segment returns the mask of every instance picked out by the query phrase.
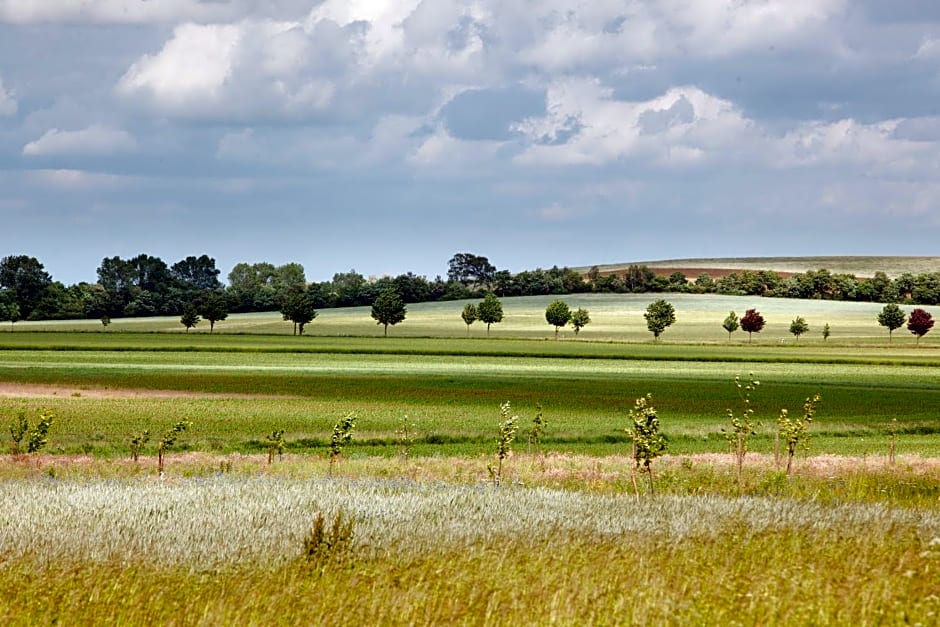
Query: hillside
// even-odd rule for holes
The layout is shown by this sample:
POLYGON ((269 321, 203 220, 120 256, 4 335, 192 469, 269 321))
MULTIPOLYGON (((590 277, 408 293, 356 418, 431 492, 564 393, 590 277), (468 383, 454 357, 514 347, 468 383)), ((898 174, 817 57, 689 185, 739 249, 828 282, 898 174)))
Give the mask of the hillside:
MULTIPOLYGON (((761 257, 676 259, 653 261, 641 261, 597 266, 602 274, 617 273, 627 269, 630 265, 645 265, 659 274, 667 275, 678 270, 691 279, 704 272, 715 278, 740 270, 772 270, 785 275, 824 268, 833 273, 853 274, 858 277, 870 277, 880 270, 893 278, 905 273, 920 274, 940 271, 940 257, 916 256, 809 256, 805 257, 761 257)), ((584 267, 575 269, 587 274, 591 267, 584 267)))

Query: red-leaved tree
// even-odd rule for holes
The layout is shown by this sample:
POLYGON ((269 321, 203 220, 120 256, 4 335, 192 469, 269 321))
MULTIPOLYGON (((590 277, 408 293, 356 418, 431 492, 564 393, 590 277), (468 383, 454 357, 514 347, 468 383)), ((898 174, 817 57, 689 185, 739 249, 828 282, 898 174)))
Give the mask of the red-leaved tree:
POLYGON ((758 333, 764 328, 765 320, 756 309, 748 309, 745 314, 740 320, 740 326, 742 330, 748 332, 749 336, 748 342, 751 343, 751 333, 758 333))
POLYGON ((920 338, 930 331, 934 324, 931 314, 925 310, 916 307, 911 313, 908 320, 907 325, 908 330, 917 337, 917 343, 919 343, 920 338))

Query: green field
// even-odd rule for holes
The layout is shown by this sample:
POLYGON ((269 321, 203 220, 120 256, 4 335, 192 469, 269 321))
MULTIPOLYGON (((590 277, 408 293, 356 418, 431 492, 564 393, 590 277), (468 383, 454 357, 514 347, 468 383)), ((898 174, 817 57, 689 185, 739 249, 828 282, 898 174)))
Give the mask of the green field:
MULTIPOLYGON (((662 268, 685 268, 690 270, 686 273, 691 279, 698 275, 691 271, 697 269, 762 270, 789 273, 800 273, 822 269, 826 269, 835 274, 850 274, 860 277, 871 277, 877 272, 883 272, 893 279, 905 273, 917 274, 937 272, 940 267, 940 257, 918 256, 823 256, 807 257, 765 257, 680 259, 634 262, 653 269, 662 268)), ((626 270, 632 263, 599 265, 600 271, 613 271, 626 270)), ((587 272, 589 268, 578 268, 583 272, 587 272)))
POLYGON ((742 311, 750 300, 738 297, 674 296, 678 320, 660 342, 651 342, 641 314, 646 298, 608 295, 585 298, 595 320, 576 340, 571 334, 556 342, 542 315, 549 298, 505 299, 506 319, 486 338, 477 327, 469 339, 458 315, 462 302, 414 306, 410 317, 387 338, 361 335, 377 329, 361 308, 325 312, 311 326, 312 336, 283 336, 290 327, 274 315, 232 316, 216 334, 158 332, 173 321, 134 321, 144 333, 122 332, 118 321, 106 332, 35 331, 0 334, 0 382, 74 387, 65 397, 0 400, 9 413, 24 405, 52 407, 62 418, 52 445, 58 452, 124 455, 130 434, 189 418, 198 424, 187 439, 187 447, 214 452, 257 452, 266 433, 282 427, 293 451, 314 451, 325 445, 336 418, 353 411, 359 418, 358 451, 362 454, 392 454, 399 423, 406 418, 415 424, 418 454, 483 454, 489 450, 499 405, 508 400, 527 421, 540 405, 552 426, 545 443, 548 450, 609 454, 625 447, 624 416, 636 397, 652 392, 674 453, 721 452, 726 445, 720 436, 726 410, 739 404, 732 378, 752 372, 764 383, 754 400, 761 423, 754 449, 768 452, 779 409, 798 410, 806 396, 819 392, 824 401, 815 428, 814 452, 883 455, 887 431, 895 420, 909 450, 927 455, 939 454, 940 346, 929 336, 918 345, 901 334, 889 345, 875 319, 876 305, 778 300, 758 303, 771 323, 750 345, 740 333, 731 341, 715 322, 731 307, 742 311), (772 319, 789 320, 800 311, 811 321, 830 319, 835 334, 826 343, 820 338, 784 339, 772 319), (151 397, 99 398, 99 389, 166 390, 212 398, 151 397), (321 335, 330 331, 360 332, 355 336, 321 335))
MULTIPOLYGON (((709 295, 667 294, 649 295, 578 294, 560 297, 574 309, 582 306, 590 311, 592 322, 580 334, 582 340, 600 342, 645 342, 651 339, 642 315, 649 303, 658 298, 666 298, 676 309, 677 322, 664 333, 662 342, 727 344, 729 340, 720 324, 731 309, 742 315, 746 309, 757 308, 766 319, 765 331, 753 336, 752 341, 762 345, 796 343, 788 330, 791 321, 798 316, 805 318, 811 330, 798 341, 800 345, 822 344, 821 327, 828 322, 833 333, 826 344, 888 344, 888 334, 875 320, 883 304, 709 295)), ((407 320, 389 330, 390 337, 467 338, 468 331, 459 314, 468 301, 408 304, 407 320)), ((556 297, 533 296, 503 299, 504 321, 491 327, 490 338, 551 339, 555 330, 545 322, 544 313, 546 305, 556 297)), ((383 329, 370 318, 368 306, 322 310, 306 330, 306 335, 314 337, 380 337, 383 329)), ((235 314, 216 325, 217 332, 227 334, 292 334, 292 325, 276 313, 235 314)), ((204 321, 187 335, 177 318, 113 319, 107 333, 126 331, 170 333, 186 336, 208 334, 208 326, 204 321)), ((102 332, 102 324, 94 320, 54 322, 18 322, 15 331, 71 331, 102 332)), ((904 329, 895 331, 894 344, 914 347, 914 337, 904 329)), ((470 328, 470 338, 486 338, 486 326, 478 322, 470 328)), ((940 347, 937 331, 922 338, 921 345, 940 347)), ((746 343, 748 337, 738 330, 730 343, 746 343)), ((574 339, 573 331, 566 329, 561 332, 562 339, 574 339)), ((940 316, 940 307, 925 307, 936 317, 940 316)), ((0 342, 11 341, 0 331, 0 342)))
POLYGON ((275 624, 605 624, 866 624, 935 623, 940 610, 935 584, 940 548, 940 342, 929 335, 919 343, 900 329, 891 343, 875 321, 880 305, 668 295, 677 308, 678 323, 653 343, 642 318, 649 296, 590 295, 565 299, 589 310, 594 321, 576 338, 567 329, 557 342, 543 318, 547 297, 504 299, 505 321, 487 333, 478 323, 468 332, 458 316, 464 302, 410 305, 408 318, 385 338, 363 308, 322 312, 301 338, 276 314, 235 315, 208 332, 183 333, 176 319, 116 320, 106 332, 96 322, 20 323, 0 336, 0 416, 55 411, 46 454, 0 456, 0 510, 16 514, 0 518, 0 613, 13 625, 72 623, 275 624), (651 392, 668 444, 668 456, 655 462, 655 494, 642 478, 634 496, 631 450, 625 429, 634 399, 651 392), (808 451, 800 451, 791 477, 774 457, 775 422, 781 407, 797 415, 805 397, 822 396, 808 451), (751 398, 759 422, 740 478, 722 433, 728 409, 743 410, 733 378, 752 374, 762 382, 751 398), (353 522, 352 543, 324 563, 301 556, 316 514, 335 518, 341 510, 353 522), (509 400, 521 426, 499 489, 491 485, 500 404, 509 400), (769 322, 750 344, 740 332, 730 340, 720 325, 728 310, 760 309, 769 322), (350 413, 358 419, 353 441, 333 468, 326 457, 333 424, 350 413), (166 477, 156 476, 155 441, 179 419, 194 422, 169 453, 166 477), (267 465, 265 435, 283 428, 286 454, 267 465), (129 460, 130 438, 148 429, 153 435, 138 463, 129 460), (548 425, 540 447, 526 442, 539 406, 548 425), (797 314, 809 320, 811 332, 796 342, 786 329, 797 314), (825 343, 817 330, 826 321, 834 333, 825 343))

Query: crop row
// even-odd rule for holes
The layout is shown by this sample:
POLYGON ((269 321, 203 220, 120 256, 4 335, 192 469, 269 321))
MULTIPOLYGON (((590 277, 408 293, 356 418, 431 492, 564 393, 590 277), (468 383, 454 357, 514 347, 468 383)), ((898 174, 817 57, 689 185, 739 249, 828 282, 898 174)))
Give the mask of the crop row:
POLYGON ((77 482, 41 481, 5 481, 0 496, 0 509, 18 514, 0 520, 0 545, 6 559, 28 558, 42 564, 82 560, 132 562, 143 561, 205 569, 238 563, 257 565, 294 559, 317 511, 333 516, 342 509, 355 521, 356 549, 368 554, 391 550, 406 556, 430 552, 441 546, 466 547, 499 537, 519 536, 538 541, 559 533, 595 536, 652 535, 677 543, 691 537, 716 535, 733 527, 757 536, 787 528, 809 527, 828 532, 877 534, 886 529, 910 529, 926 544, 940 534, 940 514, 935 510, 918 511, 857 504, 835 506, 795 500, 668 497, 635 500, 627 495, 607 496, 580 492, 518 488, 510 490, 385 481, 290 480, 281 478, 219 478, 177 479, 170 482, 138 481, 77 482))

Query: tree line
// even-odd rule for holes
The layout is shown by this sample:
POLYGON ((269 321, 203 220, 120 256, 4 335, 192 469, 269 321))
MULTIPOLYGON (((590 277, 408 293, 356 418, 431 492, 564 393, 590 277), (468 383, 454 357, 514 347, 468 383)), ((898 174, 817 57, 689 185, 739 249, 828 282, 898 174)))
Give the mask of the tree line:
POLYGON ((104 258, 96 271, 97 280, 67 286, 51 277, 37 258, 24 255, 7 256, 0 260, 0 321, 130 317, 187 314, 191 320, 195 312, 222 307, 231 314, 279 310, 300 330, 313 319, 309 312, 325 308, 373 305, 378 297, 392 289, 404 303, 483 298, 488 292, 500 297, 589 293, 641 293, 678 292, 940 305, 940 272, 918 274, 905 273, 892 280, 882 271, 867 279, 820 269, 783 278, 777 272, 744 270, 714 279, 703 273, 692 281, 679 271, 662 277, 645 265, 632 265, 618 273, 601 273, 596 266, 584 275, 571 268, 534 269, 515 273, 497 269, 485 256, 459 252, 449 260, 447 276, 431 279, 410 272, 393 277, 366 277, 354 269, 334 274, 330 281, 308 282, 302 264, 237 263, 227 275, 227 285, 221 282, 215 260, 207 255, 189 256, 170 265, 160 258, 146 254, 124 259, 117 256, 104 258))

